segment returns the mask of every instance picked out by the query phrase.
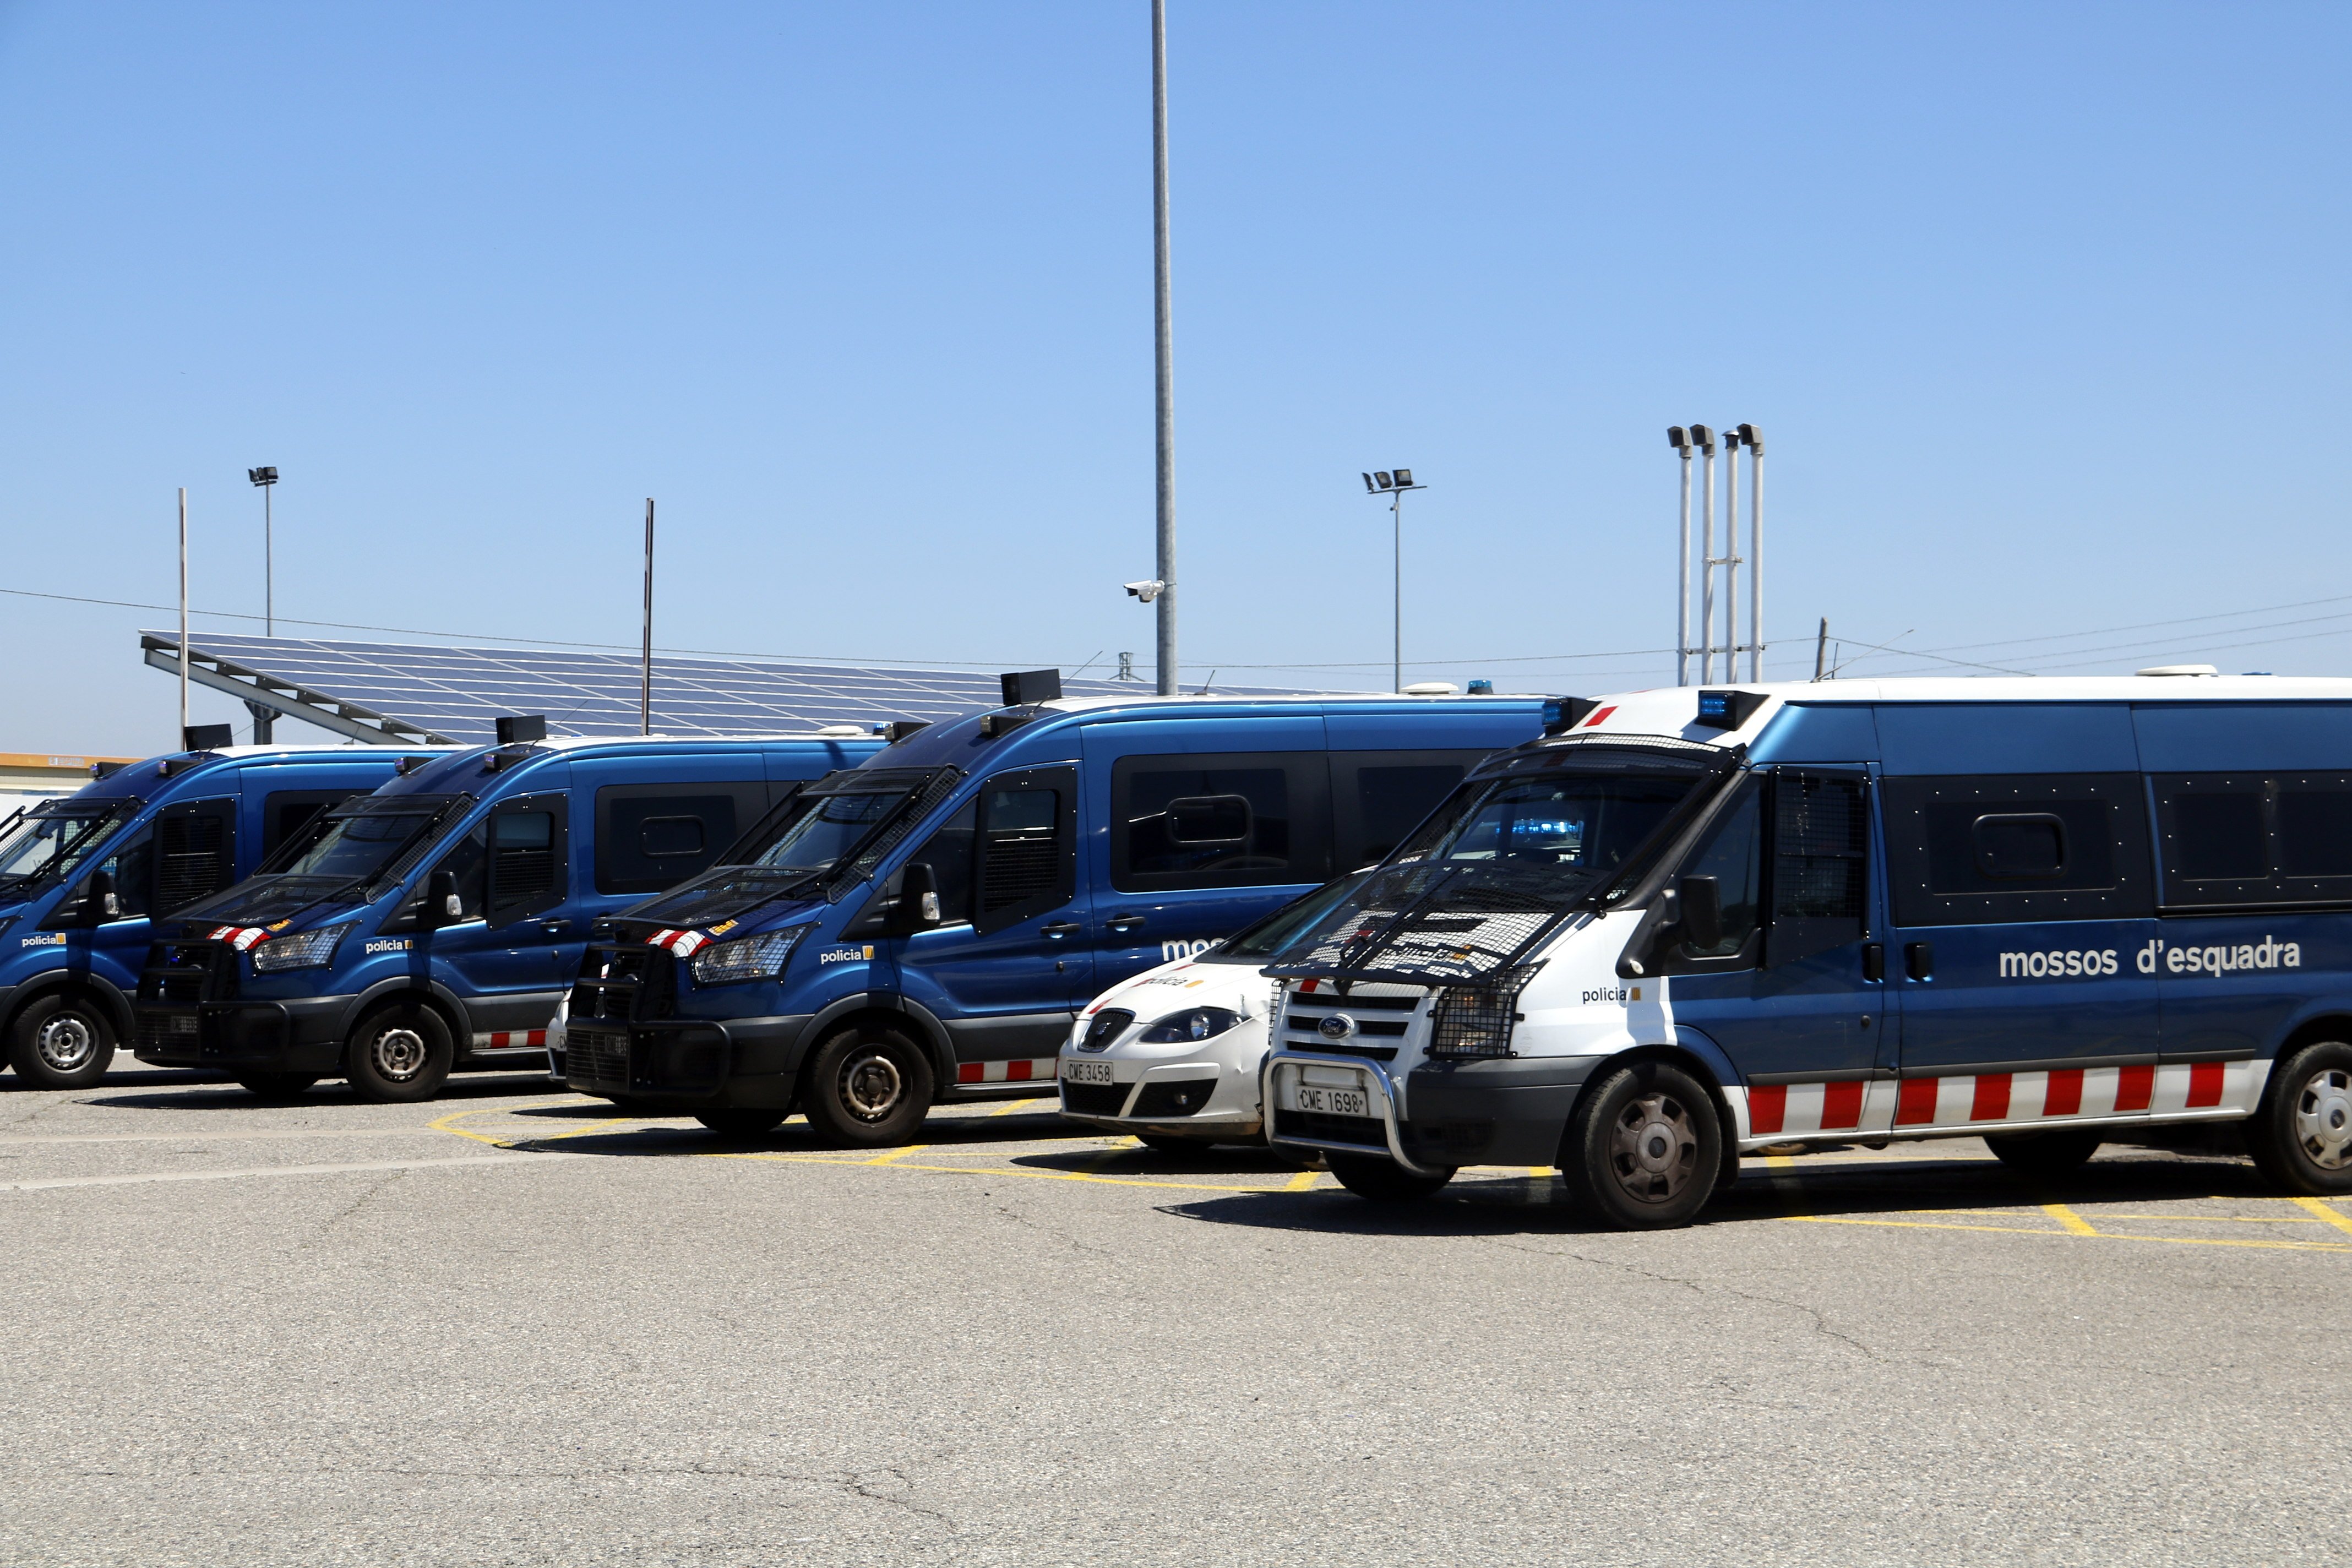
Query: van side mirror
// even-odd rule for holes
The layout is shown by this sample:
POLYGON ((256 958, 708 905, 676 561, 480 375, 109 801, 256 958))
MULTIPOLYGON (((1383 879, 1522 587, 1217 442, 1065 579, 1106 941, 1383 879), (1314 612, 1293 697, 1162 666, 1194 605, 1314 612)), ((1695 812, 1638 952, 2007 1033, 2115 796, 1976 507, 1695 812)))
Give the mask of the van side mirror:
POLYGON ((92 928, 121 917, 120 899, 112 874, 102 869, 92 872, 85 883, 83 895, 77 912, 77 923, 87 928, 92 928))
POLYGON ((436 870, 428 875, 425 898, 420 923, 430 931, 462 920, 462 901, 457 889, 455 874, 447 870, 436 870))
POLYGON ((1681 921, 1687 942, 1696 949, 1711 949, 1720 944, 1724 934, 1720 886, 1717 877, 1695 875, 1682 877, 1677 883, 1677 900, 1681 921))
POLYGON ((893 927, 898 932, 906 933, 930 929, 941 923, 942 912, 934 869, 928 862, 910 862, 901 871, 899 894, 893 910, 893 927))

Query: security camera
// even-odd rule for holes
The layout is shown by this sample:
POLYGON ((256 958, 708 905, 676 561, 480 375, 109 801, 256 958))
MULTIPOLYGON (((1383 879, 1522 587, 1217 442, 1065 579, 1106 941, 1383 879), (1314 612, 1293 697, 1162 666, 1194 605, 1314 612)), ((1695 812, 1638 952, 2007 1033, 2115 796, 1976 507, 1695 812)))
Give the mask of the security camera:
POLYGON ((1155 579, 1125 584, 1126 593, 1149 605, 1163 592, 1166 585, 1163 581, 1155 579))

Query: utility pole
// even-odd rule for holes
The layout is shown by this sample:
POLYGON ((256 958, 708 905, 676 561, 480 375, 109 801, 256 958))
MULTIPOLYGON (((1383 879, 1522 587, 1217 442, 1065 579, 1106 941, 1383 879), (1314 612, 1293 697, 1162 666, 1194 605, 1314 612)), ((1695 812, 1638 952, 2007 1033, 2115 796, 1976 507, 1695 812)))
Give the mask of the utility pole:
POLYGON ((653 637, 655 521, 655 500, 647 497, 646 505, 644 575, 643 635, 641 662, 641 734, 650 735, 653 637))
MULTIPOLYGON (((279 471, 272 465, 248 468, 248 479, 253 485, 263 489, 265 500, 265 635, 274 637, 274 534, 272 500, 279 471)), ((265 744, 272 742, 276 710, 258 701, 247 699, 245 704, 253 719, 255 743, 265 744)))
POLYGON ((1176 533, 1173 492, 1172 344, 1169 219, 1165 0, 1152 0, 1153 140, 1156 353, 1156 574, 1161 584, 1157 602, 1157 690, 1161 696, 1178 694, 1176 533))
POLYGON ((188 529, 186 490, 182 486, 178 490, 179 548, 179 715, 180 735, 173 750, 185 749, 189 719, 188 529))

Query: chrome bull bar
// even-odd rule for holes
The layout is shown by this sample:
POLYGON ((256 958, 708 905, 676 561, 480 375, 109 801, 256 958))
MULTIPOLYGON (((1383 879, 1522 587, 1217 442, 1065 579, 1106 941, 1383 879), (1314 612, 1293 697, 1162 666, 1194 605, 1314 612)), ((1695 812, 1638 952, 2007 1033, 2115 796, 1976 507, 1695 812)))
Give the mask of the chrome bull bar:
POLYGON ((1387 1158, 1413 1175, 1434 1176, 1442 1173, 1413 1161, 1402 1149, 1397 1108, 1400 1097, 1394 1081, 1383 1064, 1365 1058, 1332 1053, 1300 1053, 1277 1048, 1268 1053, 1261 1067, 1261 1100, 1270 1144, 1387 1158), (1350 1068, 1359 1073, 1384 1136, 1382 1146, 1277 1133, 1281 1105, 1277 1086, 1283 1069, 1310 1067, 1350 1068))

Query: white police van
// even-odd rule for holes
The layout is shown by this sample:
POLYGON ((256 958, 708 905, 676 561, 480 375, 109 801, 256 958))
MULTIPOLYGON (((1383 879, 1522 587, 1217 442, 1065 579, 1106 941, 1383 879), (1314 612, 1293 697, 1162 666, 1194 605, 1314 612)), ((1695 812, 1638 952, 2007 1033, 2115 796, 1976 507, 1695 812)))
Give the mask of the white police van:
POLYGON ((1626 1227, 1686 1224, 1736 1169, 1738 1152, 1786 1142, 1982 1136, 2002 1159, 2031 1173, 2069 1169, 2100 1146, 2190 1122, 2234 1122, 2265 1176, 2291 1193, 2352 1193, 2352 681, 2257 678, 1922 680, 1665 689, 1555 704, 1543 738, 1488 760, 1350 897, 1268 967, 1286 985, 1264 1089, 1275 1143, 1324 1151, 1345 1185, 1376 1199, 1426 1195, 1467 1163, 1554 1164, 1596 1215, 1626 1227))

